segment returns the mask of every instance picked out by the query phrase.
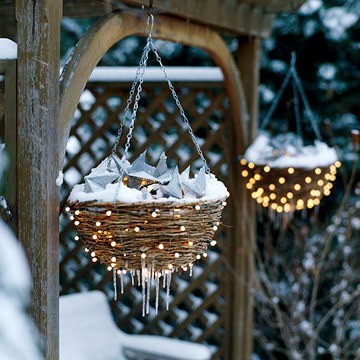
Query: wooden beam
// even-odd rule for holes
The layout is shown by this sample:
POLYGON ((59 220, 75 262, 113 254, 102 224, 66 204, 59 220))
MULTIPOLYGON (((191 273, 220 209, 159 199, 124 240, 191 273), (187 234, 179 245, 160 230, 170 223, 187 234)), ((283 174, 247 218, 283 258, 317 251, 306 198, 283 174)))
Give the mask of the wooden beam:
POLYGON ((240 3, 244 3, 261 8, 266 11, 269 12, 277 12, 275 13, 282 12, 295 12, 307 1, 305 0, 239 0, 240 3))
MULTIPOLYGON (((253 35, 265 37, 269 36, 274 18, 273 14, 264 11, 260 8, 243 3, 238 3, 233 1, 215 0, 198 1, 190 0, 154 0, 153 6, 156 11, 168 14, 212 27, 216 29, 229 32, 240 35, 253 35)), ((148 6, 148 1, 144 0, 124 0, 123 3, 140 7, 143 5, 148 6)))
POLYGON ((5 143, 6 151, 10 158, 10 165, 5 177, 5 197, 9 207, 14 217, 10 221, 10 225, 14 232, 17 233, 17 191, 16 187, 17 181, 17 167, 16 163, 17 145, 17 127, 16 100, 17 88, 16 59, 0 60, 0 73, 4 75, 5 84, 4 89, 4 138, 2 139, 5 143))
POLYGON ((62 0, 16 0, 18 32, 18 151, 17 163, 18 167, 18 205, 19 237, 24 246, 31 268, 34 286, 32 296, 31 314, 38 326, 42 335, 44 352, 47 360, 57 360, 59 343, 58 310, 59 276, 58 266, 59 246, 58 236, 59 232, 59 192, 55 183, 59 170, 58 152, 59 76, 60 54, 60 23, 62 15, 62 0))

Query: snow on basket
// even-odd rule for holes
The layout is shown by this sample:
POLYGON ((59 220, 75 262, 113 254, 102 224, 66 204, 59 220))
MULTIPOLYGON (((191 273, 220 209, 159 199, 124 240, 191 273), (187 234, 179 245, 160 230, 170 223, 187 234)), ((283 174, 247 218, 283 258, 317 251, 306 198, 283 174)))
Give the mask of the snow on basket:
POLYGON ((156 284, 156 312, 158 307, 160 277, 166 285, 168 295, 172 272, 177 271, 192 271, 193 263, 200 258, 207 256, 206 251, 208 245, 215 245, 214 234, 220 224, 221 214, 229 194, 224 184, 212 175, 171 82, 168 78, 152 40, 151 31, 153 24, 153 16, 149 15, 152 21, 150 31, 130 93, 114 146, 112 154, 107 158, 85 178, 85 183, 74 187, 70 195, 66 208, 79 233, 74 240, 81 239, 86 247, 85 251, 90 253, 93 262, 100 262, 106 264, 109 271, 113 271, 116 298, 116 279, 119 274, 123 289, 123 274, 129 272, 134 284, 134 277, 138 277, 138 283, 142 285, 143 297, 143 315, 149 312, 150 284, 156 284), (162 154, 156 167, 146 164, 146 151, 131 164, 126 160, 135 123, 145 69, 150 49, 154 53, 164 75, 200 158, 204 165, 195 177, 190 177, 190 167, 180 174, 177 167, 173 169, 168 168, 166 156, 162 154), (118 144, 133 101, 133 106, 122 158, 116 155, 118 144))
POLYGON ((251 192, 252 197, 262 206, 278 213, 289 213, 306 208, 312 208, 320 203, 321 197, 329 195, 333 186, 332 182, 336 179, 337 168, 341 166, 336 151, 321 140, 321 135, 311 110, 295 66, 296 56, 292 53, 292 60, 287 74, 262 124, 261 129, 265 129, 273 115, 288 84, 292 79, 292 87, 294 94, 293 100, 297 131, 296 135, 290 132, 273 136, 263 130, 246 151, 240 161, 242 177, 247 180, 246 186, 251 192), (303 109, 310 121, 317 139, 313 145, 304 146, 304 142, 302 138, 302 123, 299 99, 299 94, 303 104, 303 109))
POLYGON ((297 137, 290 133, 271 138, 267 133, 261 133, 247 150, 240 161, 242 177, 247 181, 246 188, 251 191, 251 195, 258 203, 279 213, 285 212, 287 213, 313 207, 319 204, 322 197, 329 195, 336 177, 337 169, 341 164, 338 159, 335 149, 329 147, 324 143, 316 140, 314 146, 294 146, 298 141, 297 137))

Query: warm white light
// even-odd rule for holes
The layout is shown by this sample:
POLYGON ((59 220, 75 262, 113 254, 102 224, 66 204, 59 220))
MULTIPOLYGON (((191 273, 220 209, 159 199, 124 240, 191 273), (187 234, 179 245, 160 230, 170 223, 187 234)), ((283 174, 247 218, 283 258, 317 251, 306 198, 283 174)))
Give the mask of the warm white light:
POLYGON ((293 169, 295 168, 290 167, 289 169, 288 167, 288 172, 289 174, 293 174, 295 170, 293 169))
POLYGON ((275 185, 274 184, 270 184, 269 186, 269 190, 274 191, 275 189, 275 185))
POLYGON ((79 236, 75 236, 74 239, 76 241, 78 241, 79 240, 79 236))
POLYGON ((316 168, 315 171, 316 174, 319 175, 321 174, 321 169, 320 168, 316 168))
POLYGON ((248 164, 248 166, 251 170, 252 169, 255 167, 255 164, 251 162, 248 164))
POLYGON ((97 260, 96 256, 95 258, 94 256, 92 259, 93 262, 96 262, 97 260))
POLYGON ((139 227, 135 227, 134 230, 135 232, 139 232, 140 230, 140 228, 139 227))
POLYGON ((212 240, 210 243, 211 246, 215 246, 217 243, 217 241, 216 240, 212 240))
POLYGON ((173 269, 173 265, 171 264, 169 264, 168 267, 170 270, 173 269))
POLYGON ((216 231, 218 230, 218 228, 215 224, 215 226, 213 226, 213 230, 216 231))
POLYGON ((175 258, 179 258, 180 256, 180 254, 176 252, 175 255, 174 253, 175 258))
POLYGON ((193 246, 194 242, 193 244, 193 241, 189 241, 188 244, 189 246, 193 246))
POLYGON ((271 168, 269 166, 265 166, 264 168, 264 172, 266 172, 266 173, 270 172, 271 168))
POLYGON ((85 248, 85 252, 89 252, 89 249, 87 248, 85 248))
POLYGON ((228 203, 224 201, 222 204, 224 206, 228 205, 226 204, 228 203))
POLYGON ((257 181, 261 180, 261 176, 259 174, 255 174, 254 177, 255 180, 257 181))
POLYGON ((205 258, 209 255, 206 253, 207 252, 203 253, 203 257, 205 258))
POLYGON ((280 177, 278 181, 279 181, 280 184, 284 184, 286 181, 284 177, 280 177))
POLYGON ((66 207, 65 210, 67 212, 69 212, 70 211, 70 207, 66 207))
POLYGON ((110 267, 109 265, 107 268, 108 271, 111 271, 112 269, 111 265, 110 267))
POLYGON ((77 220, 77 221, 74 222, 74 225, 77 226, 81 223, 77 220))
POLYGON ((164 245, 163 244, 159 244, 158 247, 160 250, 164 249, 164 245))
POLYGON ((196 255, 196 259, 199 259, 197 260, 201 259, 201 257, 198 253, 198 255, 196 255))
POLYGON ((294 187, 295 190, 298 191, 301 189, 301 185, 299 184, 295 184, 294 187))
POLYGON ((92 238, 95 240, 98 238, 97 235, 93 235, 92 238))
POLYGON ((288 192, 287 195, 288 198, 291 199, 293 198, 293 193, 292 192, 288 192))
POLYGON ((146 258, 146 254, 144 253, 142 253, 141 256, 142 259, 145 259, 146 258))
POLYGON ((200 210, 200 205, 196 205, 195 208, 195 210, 200 210))
POLYGON ((240 162, 241 165, 246 165, 247 163, 246 159, 241 159, 240 162))
POLYGON ((312 180, 311 177, 306 177, 305 180, 305 182, 309 184, 309 182, 310 184, 312 180))
POLYGON ((183 226, 180 226, 180 230, 183 231, 185 231, 185 226, 181 225, 183 226))
POLYGON ((112 247, 115 247, 116 246, 116 242, 114 241, 112 241, 111 244, 112 247))
POLYGON ((339 168, 341 167, 341 162, 340 161, 336 161, 335 164, 336 167, 339 168))
POLYGON ((111 258, 111 260, 114 264, 116 261, 116 257, 115 256, 111 258))
POLYGON ((248 172, 247 170, 243 170, 241 173, 241 174, 243 177, 247 177, 249 173, 248 172))
POLYGON ((96 256, 95 252, 91 252, 90 256, 91 254, 91 257, 95 257, 96 256))
POLYGON ((152 217, 154 218, 157 217, 157 214, 154 210, 152 213, 152 217))
POLYGON ((74 220, 74 216, 72 214, 70 217, 71 222, 72 221, 74 220))
POLYGON ((106 215, 109 216, 111 216, 112 213, 109 209, 107 212, 106 210, 106 215))
POLYGON ((96 226, 101 226, 101 222, 97 221, 96 224, 96 226))

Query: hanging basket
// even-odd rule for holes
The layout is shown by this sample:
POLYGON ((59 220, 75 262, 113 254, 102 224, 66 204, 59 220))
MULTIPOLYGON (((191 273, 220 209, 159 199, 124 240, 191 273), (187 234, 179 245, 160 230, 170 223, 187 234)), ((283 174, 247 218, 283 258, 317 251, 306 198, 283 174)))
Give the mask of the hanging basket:
POLYGON ((319 204, 322 197, 330 195, 336 177, 337 169, 341 166, 335 149, 322 142, 320 132, 311 110, 295 66, 295 57, 293 53, 291 63, 288 73, 263 122, 261 130, 266 128, 286 88, 291 80, 294 94, 294 111, 296 120, 297 134, 287 133, 274 136, 262 131, 246 151, 244 156, 240 158, 241 175, 246 181, 246 188, 251 191, 251 197, 264 207, 279 213, 292 213, 297 210, 310 209, 319 204), (299 94, 303 104, 305 113, 309 118, 316 137, 314 145, 304 146, 302 136, 302 128, 299 101, 299 94))
POLYGON ((74 222, 84 244, 91 254, 93 262, 99 261, 108 265, 108 270, 115 268, 119 270, 138 270, 144 267, 160 273, 166 270, 179 269, 187 270, 197 260, 206 255, 206 250, 209 244, 215 245, 216 243, 213 239, 214 234, 220 224, 221 214, 225 204, 225 198, 214 201, 194 201, 183 204, 176 202, 142 202, 133 204, 116 202, 118 203, 81 202, 69 203, 69 207, 74 214, 74 222))
POLYGON ((167 75, 151 36, 154 16, 150 15, 150 31, 130 93, 111 156, 107 158, 85 178, 85 183, 74 187, 70 195, 66 208, 79 233, 75 239, 81 239, 86 247, 85 251, 90 253, 93 262, 100 262, 106 265, 108 270, 113 272, 116 298, 116 276, 120 275, 121 283, 123 273, 129 272, 133 280, 136 275, 143 288, 143 315, 149 312, 150 284, 156 283, 156 312, 158 307, 159 280, 162 276, 169 292, 171 274, 175 271, 191 271, 195 261, 207 256, 206 250, 209 244, 215 245, 214 235, 220 224, 222 210, 226 204, 226 199, 229 195, 224 184, 212 175, 173 86, 167 75), (190 166, 180 175, 177 168, 168 169, 165 153, 161 156, 156 168, 146 163, 146 150, 131 165, 127 160, 138 108, 144 75, 150 50, 154 53, 164 75, 181 116, 202 162, 203 166, 194 178, 190 178, 190 166), (121 159, 117 155, 117 147, 133 103, 126 141, 121 159))
POLYGON ((264 139, 270 139, 264 134, 260 134, 253 144, 240 160, 241 170, 241 175, 246 182, 246 188, 251 191, 251 197, 264 207, 280 213, 289 213, 306 208, 310 209, 319 204, 323 196, 329 196, 333 187, 333 183, 336 179, 337 169, 341 164, 337 159, 336 152, 324 144, 316 144, 323 149, 321 150, 311 147, 304 147, 308 150, 306 154, 299 154, 292 156, 287 153, 280 155, 278 149, 271 150, 277 157, 264 161, 261 157, 270 148, 259 148, 259 143, 264 144, 264 139), (325 158, 322 158, 322 154, 325 154, 325 158), (262 155, 254 156, 257 153, 262 155))

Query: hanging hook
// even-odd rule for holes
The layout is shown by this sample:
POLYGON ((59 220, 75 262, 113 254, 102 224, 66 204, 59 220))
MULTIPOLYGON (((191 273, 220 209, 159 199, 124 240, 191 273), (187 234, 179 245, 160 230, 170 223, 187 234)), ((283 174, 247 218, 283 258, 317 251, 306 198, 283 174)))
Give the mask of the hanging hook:
POLYGON ((147 25, 150 26, 149 33, 149 37, 151 37, 153 28, 154 26, 154 15, 150 13, 149 13, 147 21, 147 25))

